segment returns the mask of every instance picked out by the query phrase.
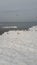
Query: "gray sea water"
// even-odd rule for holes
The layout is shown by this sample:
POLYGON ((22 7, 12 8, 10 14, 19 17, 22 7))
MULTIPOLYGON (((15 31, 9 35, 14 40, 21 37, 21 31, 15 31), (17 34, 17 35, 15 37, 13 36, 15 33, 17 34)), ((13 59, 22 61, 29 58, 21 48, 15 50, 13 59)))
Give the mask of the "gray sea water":
POLYGON ((37 25, 37 22, 33 21, 34 22, 0 22, 0 35, 4 33, 5 32, 12 30, 29 30, 29 28, 30 28, 37 25), (14 26, 15 26, 15 27, 14 28, 14 26))
POLYGON ((37 22, 0 22, 0 28, 1 28, 5 27, 3 28, 10 26, 11 27, 12 26, 16 26, 18 30, 19 29, 24 29, 22 30, 26 29, 31 28, 29 27, 36 26, 37 24, 37 22))

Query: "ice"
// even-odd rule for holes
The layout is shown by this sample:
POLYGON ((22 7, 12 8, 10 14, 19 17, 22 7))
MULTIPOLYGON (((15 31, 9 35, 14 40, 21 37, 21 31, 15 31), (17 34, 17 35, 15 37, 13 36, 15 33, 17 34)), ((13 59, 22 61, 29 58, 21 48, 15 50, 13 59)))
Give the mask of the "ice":
POLYGON ((21 30, 23 31, 16 30, 18 31, 13 31, 5 32, 4 34, 0 35, 0 65, 37 65, 37 26, 35 26, 31 28, 27 31, 25 30, 26 31, 21 30))

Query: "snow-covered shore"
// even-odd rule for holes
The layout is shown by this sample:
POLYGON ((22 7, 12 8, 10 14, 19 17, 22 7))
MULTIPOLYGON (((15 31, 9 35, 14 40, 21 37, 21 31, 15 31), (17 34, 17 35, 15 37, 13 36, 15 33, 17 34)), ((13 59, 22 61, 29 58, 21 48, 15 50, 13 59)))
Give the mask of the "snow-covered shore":
POLYGON ((4 34, 0 35, 0 65, 37 65, 37 26, 35 26, 31 28, 30 27, 29 31, 22 31, 24 30, 20 31, 19 30, 17 31, 13 31, 5 32, 4 34))

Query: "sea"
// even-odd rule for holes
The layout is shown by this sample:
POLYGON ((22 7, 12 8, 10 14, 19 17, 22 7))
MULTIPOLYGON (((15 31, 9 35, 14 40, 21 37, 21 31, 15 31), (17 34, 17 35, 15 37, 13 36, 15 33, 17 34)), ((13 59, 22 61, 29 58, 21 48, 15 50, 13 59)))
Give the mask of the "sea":
POLYGON ((2 33, 6 31, 13 30, 28 30, 30 28, 34 26, 37 26, 37 22, 33 22, 35 21, 31 22, 0 22, 0 33, 2 33))
POLYGON ((37 22, 0 22, 0 28, 10 28, 14 29, 12 28, 23 29, 27 29, 33 26, 36 26, 37 24, 37 22))

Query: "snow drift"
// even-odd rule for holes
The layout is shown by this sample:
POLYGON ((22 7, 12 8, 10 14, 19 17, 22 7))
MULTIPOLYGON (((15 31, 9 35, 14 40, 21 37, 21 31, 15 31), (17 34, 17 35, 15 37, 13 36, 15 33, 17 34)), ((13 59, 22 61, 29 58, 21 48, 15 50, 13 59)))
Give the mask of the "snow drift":
POLYGON ((37 65, 37 26, 35 26, 31 28, 30 27, 29 31, 22 31, 24 30, 20 31, 19 30, 17 31, 13 31, 5 32, 4 34, 0 35, 0 65, 37 65))

